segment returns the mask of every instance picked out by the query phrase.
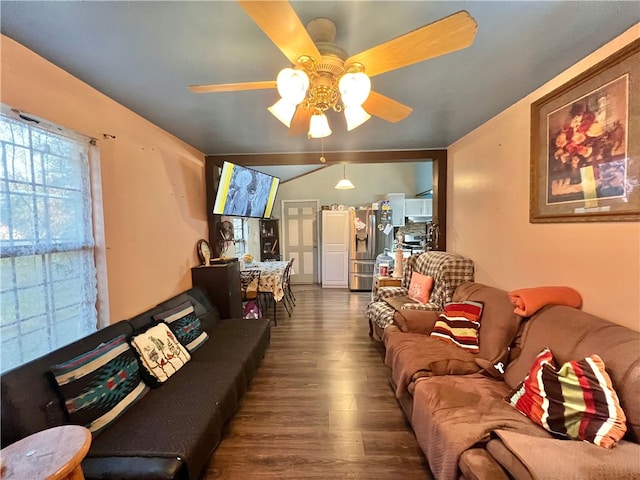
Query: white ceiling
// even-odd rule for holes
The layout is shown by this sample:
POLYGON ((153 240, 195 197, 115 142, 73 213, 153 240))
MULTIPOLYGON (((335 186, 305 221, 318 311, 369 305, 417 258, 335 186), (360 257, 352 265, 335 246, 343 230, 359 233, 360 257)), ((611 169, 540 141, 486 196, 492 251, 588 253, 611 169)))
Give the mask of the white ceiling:
MULTIPOLYGON (((288 65, 287 59, 234 1, 18 2, 1 0, 1 31, 206 154, 319 152, 319 141, 289 136, 286 128, 265 110, 278 98, 275 90, 197 95, 185 89, 190 84, 242 82, 275 79, 279 70, 288 65)), ((414 108, 412 115, 395 125, 375 117, 352 132, 345 132, 343 120, 336 115, 330 118, 334 133, 323 142, 325 151, 366 151, 444 148, 599 47, 640 21, 640 7, 637 1, 582 1, 490 2, 362 1, 297 1, 291 3, 304 24, 318 15, 332 18, 337 26, 336 43, 351 55, 465 8, 479 23, 475 43, 467 49, 374 77, 373 89, 414 108)))

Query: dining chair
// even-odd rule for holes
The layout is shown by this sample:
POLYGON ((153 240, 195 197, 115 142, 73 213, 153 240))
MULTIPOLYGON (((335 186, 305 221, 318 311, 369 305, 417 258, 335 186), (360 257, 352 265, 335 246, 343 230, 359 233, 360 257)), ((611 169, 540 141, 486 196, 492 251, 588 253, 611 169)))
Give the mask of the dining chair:
POLYGON ((285 295, 285 299, 287 299, 292 308, 296 305, 295 300, 296 300, 291 287, 290 277, 293 269, 293 265, 296 258, 292 258, 288 263, 287 267, 285 268, 285 272, 283 276, 284 279, 283 284, 283 290, 285 295))
POLYGON ((259 297, 259 285, 261 273, 261 270, 257 269, 240 270, 241 290, 241 294, 243 305, 247 302, 255 302, 259 311, 261 311, 259 297))
POLYGON ((277 314, 276 310, 277 304, 273 292, 270 290, 266 291, 260 290, 258 292, 258 305, 262 312, 267 312, 267 308, 273 307, 273 316, 274 326, 277 326, 277 314))
MULTIPOLYGON (((290 274, 292 261, 288 262, 280 276, 278 287, 282 289, 283 296, 281 301, 289 316, 291 316, 293 304, 290 303, 291 299, 290 294, 287 293, 288 286, 287 285, 290 274)), ((269 308, 273 307, 273 317, 274 325, 277 326, 277 304, 280 303, 275 300, 274 292, 275 288, 274 286, 271 290, 261 291, 259 293, 261 304, 265 308, 261 311, 266 312, 269 308)))
MULTIPOLYGON (((259 287, 260 283, 258 283, 257 299, 257 303, 259 308, 262 313, 263 317, 269 308, 273 307, 273 312, 272 319, 274 323, 274 326, 277 326, 277 303, 275 299, 273 291, 271 289, 267 290, 261 290, 259 287)), ((266 260, 267 263, 271 260, 266 260)), ((265 281, 267 278, 265 276, 265 281)))
POLYGON ((289 293, 290 285, 289 287, 290 276, 292 261, 289 261, 285 267, 282 275, 280 281, 280 286, 282 290, 283 294, 282 302, 289 316, 291 316, 292 310, 295 305, 292 301, 291 294, 289 293))

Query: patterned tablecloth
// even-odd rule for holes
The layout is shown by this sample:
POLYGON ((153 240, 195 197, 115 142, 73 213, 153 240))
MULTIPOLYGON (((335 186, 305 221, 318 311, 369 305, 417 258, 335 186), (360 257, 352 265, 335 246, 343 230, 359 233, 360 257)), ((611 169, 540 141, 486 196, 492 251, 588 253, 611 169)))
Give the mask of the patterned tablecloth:
POLYGON ((284 291, 282 287, 282 279, 286 267, 288 263, 287 261, 259 262, 254 261, 250 264, 245 264, 243 270, 259 269, 261 272, 259 286, 259 292, 272 292, 275 300, 280 302, 284 296, 284 291))

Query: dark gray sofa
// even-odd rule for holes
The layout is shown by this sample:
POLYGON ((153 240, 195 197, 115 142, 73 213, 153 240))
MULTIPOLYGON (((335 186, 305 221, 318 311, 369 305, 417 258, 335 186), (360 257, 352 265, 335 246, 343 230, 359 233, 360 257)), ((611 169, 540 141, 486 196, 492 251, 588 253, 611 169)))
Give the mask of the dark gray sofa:
POLYGON ((152 324, 152 316, 190 300, 209 338, 193 355, 189 362, 160 387, 152 390, 111 425, 94 437, 90 450, 82 465, 86 479, 158 479, 195 480, 221 439, 223 427, 235 412, 270 342, 269 320, 221 319, 206 293, 199 287, 194 287, 131 319, 118 322, 60 349, 3 374, 1 378, 1 442, 3 447, 40 430, 69 423, 54 379, 49 370, 51 366, 82 354, 123 333, 128 336, 152 324))

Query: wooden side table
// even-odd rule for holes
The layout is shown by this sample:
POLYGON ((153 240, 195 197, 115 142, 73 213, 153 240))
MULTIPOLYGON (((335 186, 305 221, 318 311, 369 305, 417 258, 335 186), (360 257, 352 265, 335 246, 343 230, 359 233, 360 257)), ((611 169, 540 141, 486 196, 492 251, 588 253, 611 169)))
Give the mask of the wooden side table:
POLYGON ((401 286, 402 280, 401 278, 396 278, 388 276, 374 276, 373 289, 374 296, 378 288, 383 287, 394 286, 398 287, 401 286))
POLYGON ((92 437, 90 431, 84 427, 76 425, 65 425, 38 432, 22 439, 0 450, 0 461, 2 465, 1 480, 84 480, 81 464, 89 449, 92 437))
MULTIPOLYGON (((374 275, 373 284, 372 299, 375 298, 378 288, 383 287, 387 287, 391 286, 398 287, 402 286, 402 279, 386 276, 382 276, 374 275)), ((373 338, 373 324, 369 318, 369 336, 373 338)))

